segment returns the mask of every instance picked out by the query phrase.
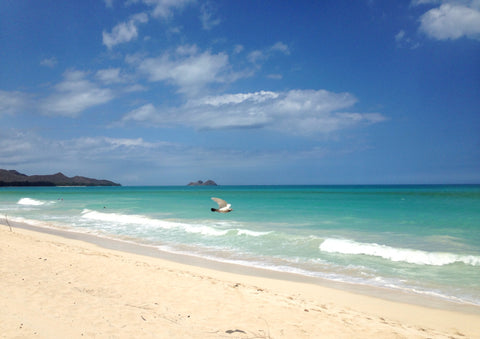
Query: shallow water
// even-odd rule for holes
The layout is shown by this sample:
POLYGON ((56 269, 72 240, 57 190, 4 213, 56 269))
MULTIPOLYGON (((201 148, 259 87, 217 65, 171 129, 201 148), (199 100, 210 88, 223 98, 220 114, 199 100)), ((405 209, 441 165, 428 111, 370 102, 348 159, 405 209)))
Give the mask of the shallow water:
POLYGON ((0 188, 0 213, 13 220, 64 228, 152 245, 167 251, 191 254, 219 261, 271 269, 344 282, 382 287, 432 296, 458 302, 480 305, 480 185, 463 186, 228 186, 206 187, 74 187, 0 188), (226 214, 212 213, 209 208, 217 206, 210 197, 220 197, 232 204, 233 212, 226 214))

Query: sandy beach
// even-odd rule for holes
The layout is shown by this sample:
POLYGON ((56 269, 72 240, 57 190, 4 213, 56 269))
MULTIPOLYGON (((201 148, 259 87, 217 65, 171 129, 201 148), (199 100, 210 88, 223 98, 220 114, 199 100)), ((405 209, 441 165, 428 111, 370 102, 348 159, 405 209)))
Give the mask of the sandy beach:
POLYGON ((428 307, 392 301, 331 288, 315 284, 234 273, 234 268, 227 272, 99 246, 93 243, 21 228, 2 225, 0 229, 0 337, 5 338, 373 338, 480 338, 480 312, 472 308, 466 312, 428 307))

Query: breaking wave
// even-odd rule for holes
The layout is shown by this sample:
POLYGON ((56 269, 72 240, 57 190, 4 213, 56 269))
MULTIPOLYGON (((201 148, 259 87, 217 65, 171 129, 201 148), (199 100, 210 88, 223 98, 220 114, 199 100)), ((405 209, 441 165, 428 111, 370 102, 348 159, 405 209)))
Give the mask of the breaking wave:
POLYGON ((28 198, 22 198, 16 203, 20 205, 31 206, 39 206, 47 204, 51 204, 55 202, 53 201, 44 201, 28 198))
POLYGON ((126 225, 127 224, 135 225, 139 227, 152 229, 157 228, 170 230, 175 229, 190 233, 200 234, 206 236, 224 236, 232 233, 239 236, 248 236, 257 237, 269 234, 270 232, 261 232, 238 228, 221 229, 200 223, 188 223, 175 221, 156 219, 141 215, 133 215, 113 213, 105 213, 86 209, 82 211, 82 218, 92 220, 126 225))
POLYGON ((460 255, 451 253, 437 252, 430 252, 419 250, 402 248, 398 248, 372 243, 361 243, 350 240, 328 238, 320 244, 319 248, 322 252, 356 255, 366 255, 378 257, 396 262, 403 262, 420 265, 425 265, 442 266, 457 263, 461 263, 473 266, 480 266, 480 257, 471 255, 460 255))

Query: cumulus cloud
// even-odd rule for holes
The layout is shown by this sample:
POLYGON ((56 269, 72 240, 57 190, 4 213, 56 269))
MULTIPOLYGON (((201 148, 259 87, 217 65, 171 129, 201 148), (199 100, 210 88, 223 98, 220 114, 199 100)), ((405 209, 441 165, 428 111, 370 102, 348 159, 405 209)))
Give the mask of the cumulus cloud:
MULTIPOLYGON (((195 45, 183 45, 179 46, 174 50, 170 50, 156 57, 147 57, 138 54, 126 56, 126 61, 130 64, 137 68, 138 72, 152 82, 164 82, 177 87, 177 92, 184 94, 190 97, 195 97, 203 94, 207 91, 221 84, 232 83, 242 78, 246 78, 251 76, 260 68, 262 63, 276 53, 289 54, 289 47, 281 42, 278 42, 262 51, 253 51, 246 57, 255 66, 239 70, 234 70, 229 60, 228 54, 224 52, 213 53, 211 50, 202 51, 195 45)), ((234 53, 240 53, 243 48, 242 46, 236 46, 234 53)), ((271 77, 279 80, 282 75, 276 74, 271 77)))
POLYGON ((59 115, 72 117, 76 117, 83 111, 91 107, 106 103, 114 98, 113 92, 109 89, 100 87, 86 78, 87 74, 85 72, 74 70, 70 70, 63 73, 64 80, 55 86, 56 92, 42 102, 41 107, 43 112, 49 115, 59 115))
POLYGON ((431 9, 420 17, 420 30, 430 37, 439 40, 457 39, 463 37, 480 40, 480 2, 476 1, 446 1, 441 6, 431 9))
POLYGON ((181 46, 173 53, 167 53, 155 58, 147 58, 139 62, 138 69, 142 74, 146 75, 149 80, 153 82, 162 81, 172 84, 178 88, 178 92, 194 96, 210 85, 215 84, 229 82, 236 80, 243 75, 231 71, 228 55, 222 52, 215 54, 209 51, 199 52, 196 46, 185 45, 187 46, 181 46))
POLYGON ((103 31, 102 35, 103 37, 103 44, 107 46, 110 50, 112 47, 121 43, 125 43, 135 39, 138 37, 138 24, 148 22, 148 15, 144 13, 140 13, 132 16, 127 22, 123 22, 115 26, 110 33, 103 31))
POLYGON ((353 113, 345 110, 350 109, 357 101, 355 97, 348 93, 336 93, 323 90, 293 90, 285 92, 264 91, 249 93, 228 94, 217 96, 208 96, 190 101, 180 108, 160 110, 149 104, 132 111, 124 116, 123 122, 134 121, 162 126, 171 125, 185 125, 200 129, 251 128, 264 128, 277 130, 285 133, 309 135, 335 132, 347 128, 367 124, 377 123, 385 120, 384 116, 378 113, 353 113))

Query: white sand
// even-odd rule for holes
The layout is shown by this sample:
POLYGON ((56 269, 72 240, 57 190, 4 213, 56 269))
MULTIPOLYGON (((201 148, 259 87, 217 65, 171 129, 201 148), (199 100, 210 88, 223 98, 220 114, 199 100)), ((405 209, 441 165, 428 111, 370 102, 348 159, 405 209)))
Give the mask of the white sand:
POLYGON ((23 229, 0 226, 0 338, 249 338, 480 338, 480 313, 467 313, 422 307, 365 296, 311 284, 233 274, 100 247, 90 243, 23 229))

